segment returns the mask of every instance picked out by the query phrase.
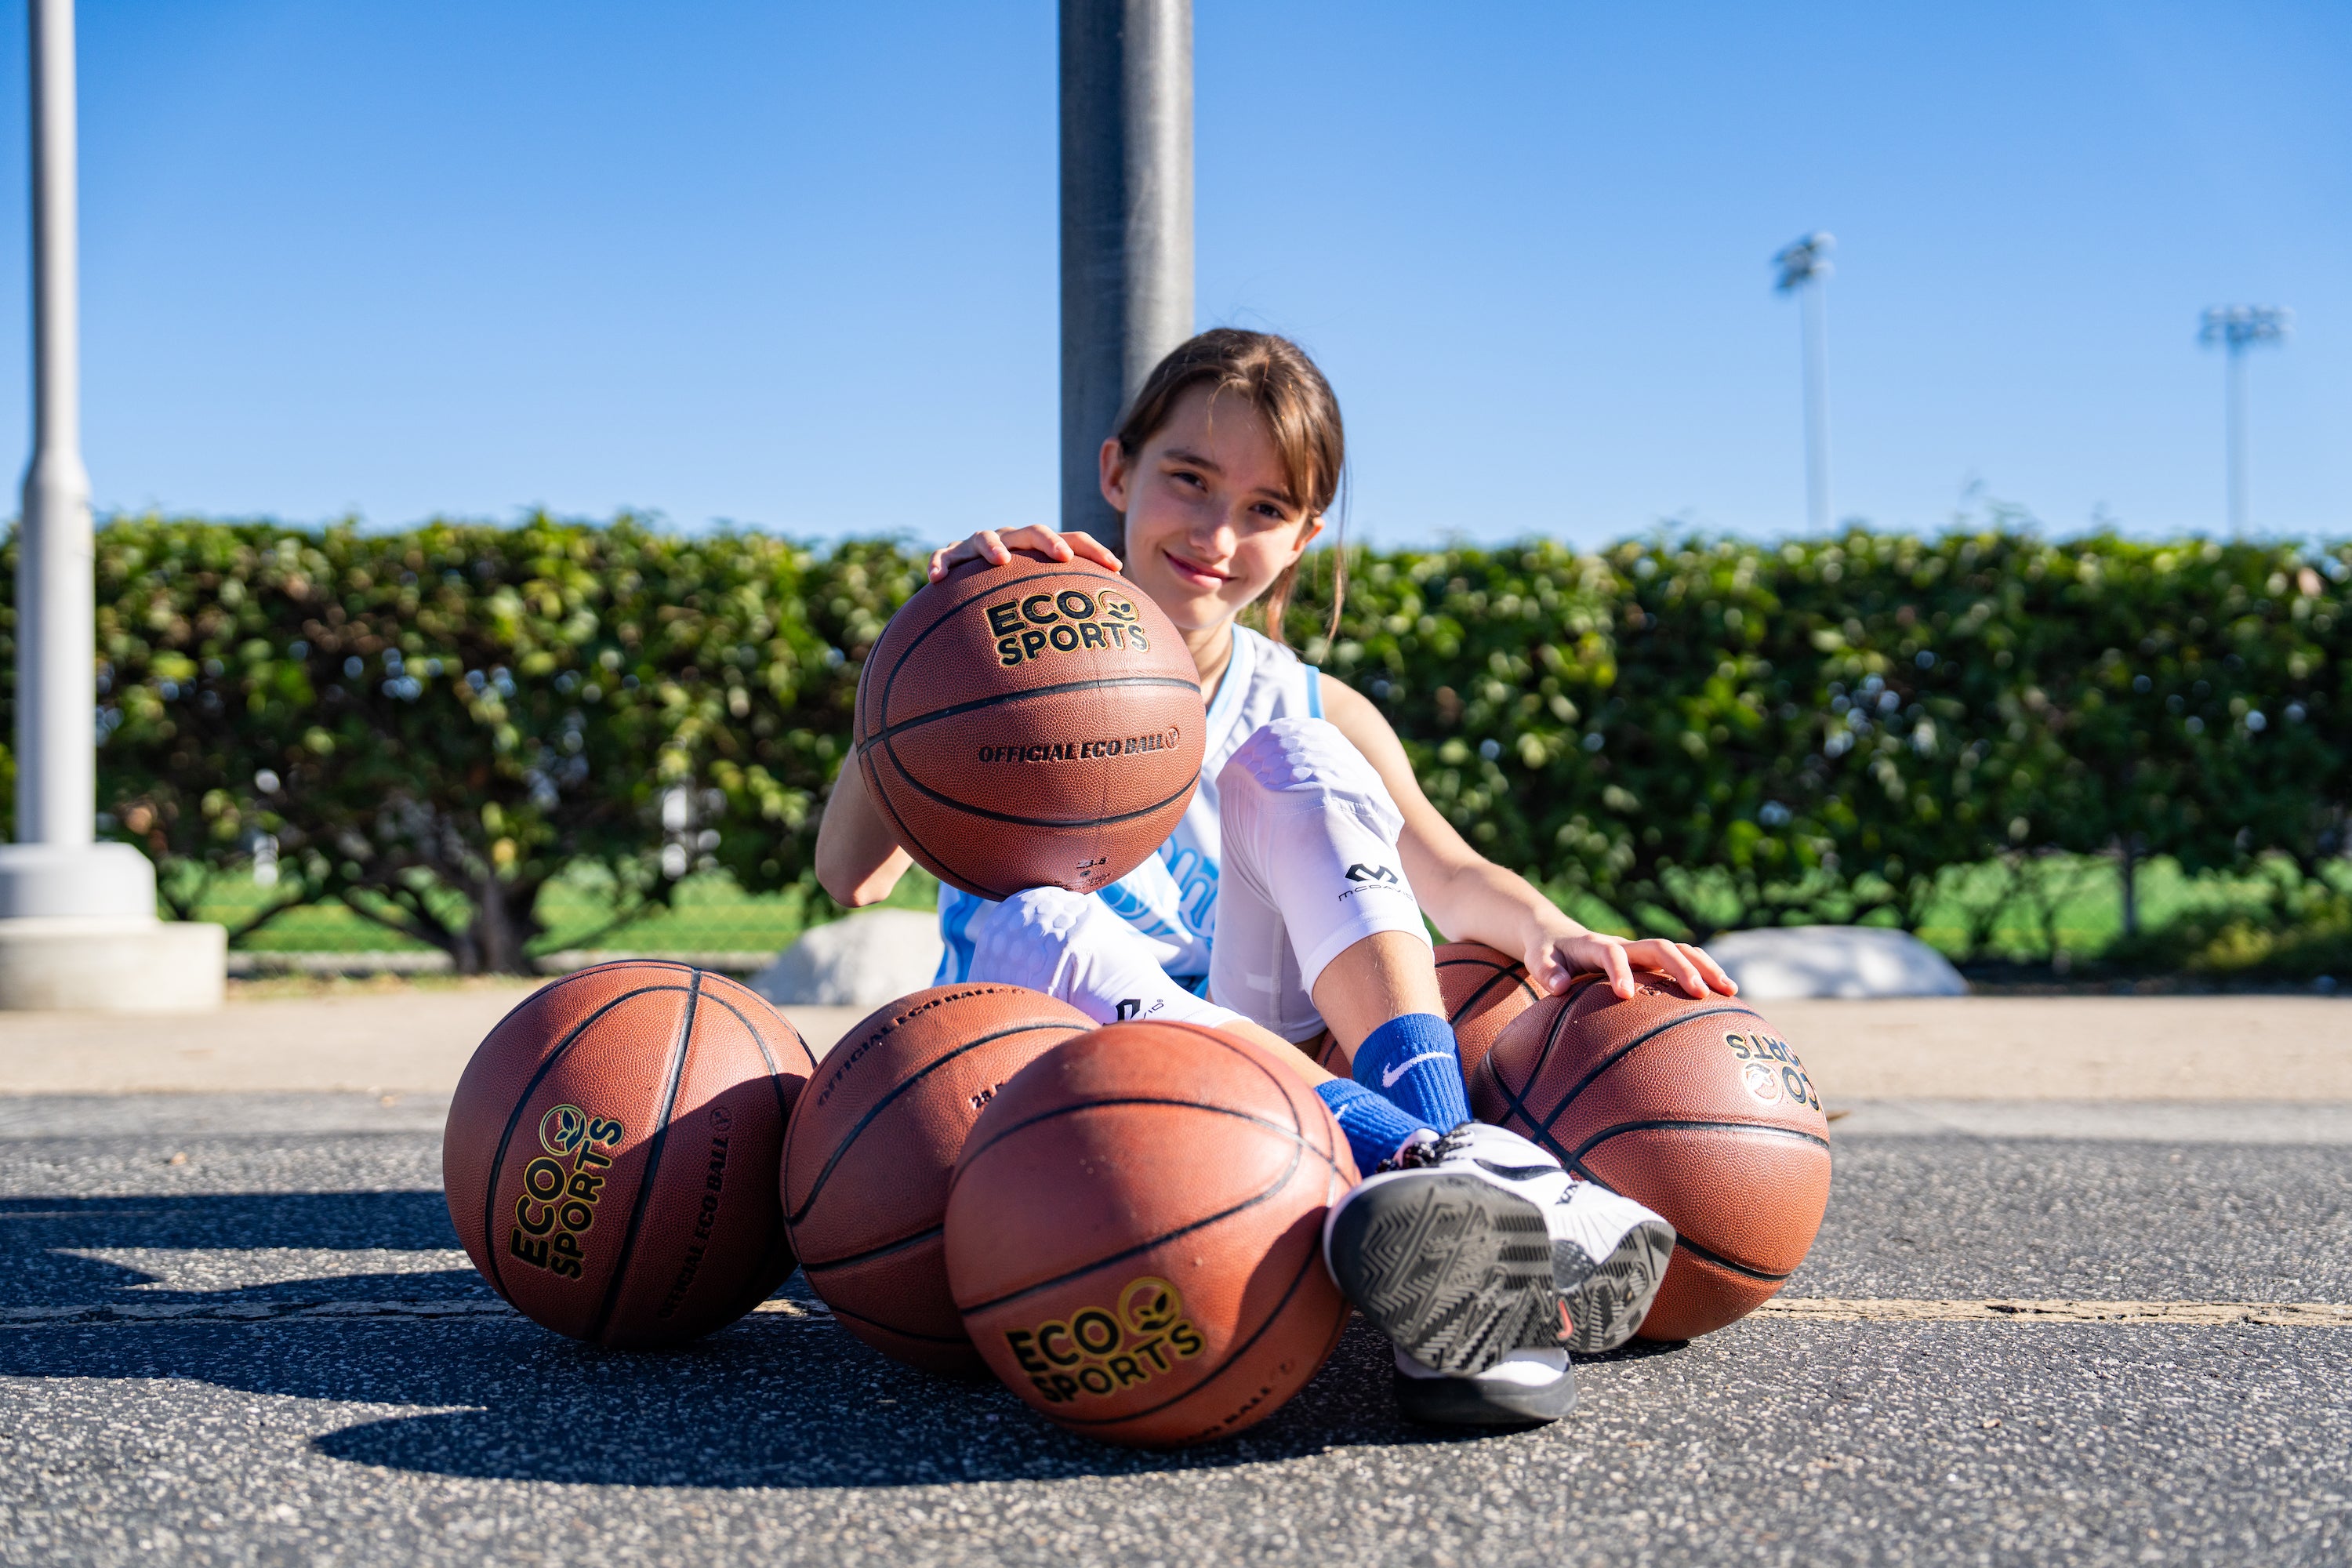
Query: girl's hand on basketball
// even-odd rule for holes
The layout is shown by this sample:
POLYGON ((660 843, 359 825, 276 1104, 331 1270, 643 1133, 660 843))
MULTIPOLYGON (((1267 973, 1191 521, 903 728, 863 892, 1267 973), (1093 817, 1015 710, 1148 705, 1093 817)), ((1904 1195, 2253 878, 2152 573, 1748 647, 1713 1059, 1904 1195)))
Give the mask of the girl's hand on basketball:
POLYGON ((1529 956, 1528 972, 1541 989, 1554 994, 1563 990, 1577 973, 1600 972, 1619 999, 1631 999, 1635 990, 1634 973, 1643 971, 1661 973, 1675 980, 1695 997, 1711 991, 1725 995, 1737 994, 1738 985, 1711 956, 1697 945, 1654 938, 1635 941, 1584 931, 1573 935, 1550 938, 1529 956))
POLYGON ((997 565, 1010 564, 1014 550, 1027 551, 1053 561, 1066 562, 1082 557, 1116 573, 1122 566, 1118 557, 1092 536, 1078 532, 1065 533, 1041 525, 1027 525, 1005 531, 982 529, 962 541, 934 552, 929 564, 929 581, 939 583, 956 566, 972 560, 997 565))

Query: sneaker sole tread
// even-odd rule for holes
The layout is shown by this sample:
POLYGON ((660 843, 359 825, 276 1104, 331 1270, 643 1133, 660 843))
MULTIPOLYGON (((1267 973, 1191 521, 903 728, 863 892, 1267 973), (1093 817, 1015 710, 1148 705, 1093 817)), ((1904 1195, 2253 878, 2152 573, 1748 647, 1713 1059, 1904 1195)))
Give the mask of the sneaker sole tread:
POLYGON ((1329 1258, 1338 1284, 1360 1312, 1417 1362, 1454 1378, 1482 1373, 1513 1350, 1559 1345, 1558 1300, 1549 1237, 1542 1212, 1530 1201, 1472 1177, 1433 1172, 1422 1180, 1384 1183, 1354 1197, 1335 1221, 1329 1258))

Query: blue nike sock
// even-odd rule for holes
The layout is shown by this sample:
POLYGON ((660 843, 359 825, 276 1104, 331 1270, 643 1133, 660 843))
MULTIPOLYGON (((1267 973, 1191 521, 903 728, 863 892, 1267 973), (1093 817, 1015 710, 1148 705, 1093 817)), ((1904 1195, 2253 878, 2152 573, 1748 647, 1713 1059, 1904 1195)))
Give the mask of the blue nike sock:
POLYGON ((1438 1015, 1421 1013, 1394 1017, 1367 1037, 1353 1057, 1352 1075, 1359 1083, 1389 1098, 1408 1114, 1443 1133, 1471 1119, 1458 1045, 1451 1026, 1438 1015))
POLYGON ((1346 1136, 1360 1173, 1369 1175, 1424 1126, 1391 1102, 1362 1085, 1342 1079, 1332 1079, 1318 1085, 1315 1091, 1335 1116, 1346 1136))

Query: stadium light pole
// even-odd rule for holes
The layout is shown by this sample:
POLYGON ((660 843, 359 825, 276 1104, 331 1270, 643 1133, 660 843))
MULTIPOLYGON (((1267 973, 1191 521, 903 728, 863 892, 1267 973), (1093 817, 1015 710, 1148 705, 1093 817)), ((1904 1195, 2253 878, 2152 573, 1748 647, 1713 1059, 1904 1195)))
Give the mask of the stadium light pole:
POLYGON ((1798 295, 1801 303, 1809 524, 1816 534, 1828 532, 1831 520, 1826 367, 1826 314, 1825 284, 1833 268, 1827 258, 1835 243, 1832 235, 1819 230, 1784 247, 1772 259, 1779 269, 1776 290, 1798 295))
POLYGON ((2243 536, 2249 526, 2249 494, 2245 352, 2255 344, 2282 342, 2292 324, 2292 311, 2283 308, 2258 306, 2216 306, 2202 311, 2200 342, 2222 344, 2225 352, 2225 427, 2228 523, 2234 535, 2243 536))
POLYGON ((92 518, 79 438, 74 0, 29 0, 31 134, 34 450, 22 487, 16 578, 15 842, 0 847, 0 1007, 172 1010, 216 1005, 221 998, 225 930, 216 925, 157 921, 154 868, 135 847, 96 840, 96 656, 92 518))
POLYGON ((1060 8, 1061 528, 1088 532, 1117 549, 1123 548, 1121 521, 1100 497, 1097 468, 1099 447, 1154 363, 1193 331, 1192 23, 1191 0, 1061 0, 1060 8))

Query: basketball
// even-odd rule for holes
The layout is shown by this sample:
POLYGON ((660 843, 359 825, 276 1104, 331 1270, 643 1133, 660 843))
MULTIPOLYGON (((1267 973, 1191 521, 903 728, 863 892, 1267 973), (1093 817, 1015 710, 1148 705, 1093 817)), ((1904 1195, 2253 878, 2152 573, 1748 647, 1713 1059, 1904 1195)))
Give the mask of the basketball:
POLYGON ((1057 563, 1019 552, 1005 567, 970 563, 918 592, 892 618, 862 666, 856 704, 856 754, 873 800, 912 858, 946 883, 995 900, 1042 885, 1090 893, 1128 873, 1169 837, 1195 790, 1203 752, 1205 718, 1193 660, 1162 610, 1116 574, 1083 560, 1057 563))
POLYGON ((1436 977, 1450 1022, 1454 1027, 1465 1074, 1473 1073, 1504 1027, 1541 996, 1519 962, 1480 942, 1448 942, 1435 950, 1436 977))
POLYGON ((1597 976, 1581 980, 1567 994, 1537 1001, 1503 1030, 1471 1080, 1473 1105, 1480 1118, 1539 1142, 1572 1170, 1656 1209, 1679 1233, 1668 1273, 1639 1331, 1643 1339, 1682 1341, 1722 1328, 1773 1296, 1803 1259, 1822 1220, 1832 1176, 1826 1120, 1800 1058, 1762 1017, 1737 999, 1707 994, 1693 999, 1664 975, 1642 974, 1633 998, 1621 1001, 1597 976))
POLYGON ((1102 1026, 1048 1051, 1013 1078, 982 1110, 958 1161, 945 1217, 948 1274, 965 1326, 983 1360, 1024 1400, 1063 1427, 1118 1444, 1179 1447, 1226 1436, 1267 1417, 1312 1377, 1335 1347, 1349 1310, 1322 1262, 1320 1235, 1327 1208, 1358 1180, 1337 1121, 1300 1079, 1228 1036, 1190 1025, 1132 1023, 1102 1026))
POLYGON ((796 1031, 761 998, 736 982, 682 964, 648 961, 604 963, 544 985, 506 1016, 478 1047, 457 1088, 444 1131, 445 1195, 452 1222, 470 1258, 499 1295, 545 1328, 611 1348, 648 1348, 686 1342, 732 1321, 771 1294, 794 1267, 772 1176, 789 1113, 815 1061, 796 1031))
POLYGON ((1076 1008, 1034 991, 1003 984, 971 984, 922 990, 875 1012, 843 1036, 799 1100, 785 1133, 780 1190, 791 1240, 810 1284, 850 1333, 892 1356, 932 1371, 977 1374, 984 1371, 950 1294, 941 1232, 953 1163, 981 1110, 1006 1081, 1040 1054, 1095 1025, 1076 1008))

